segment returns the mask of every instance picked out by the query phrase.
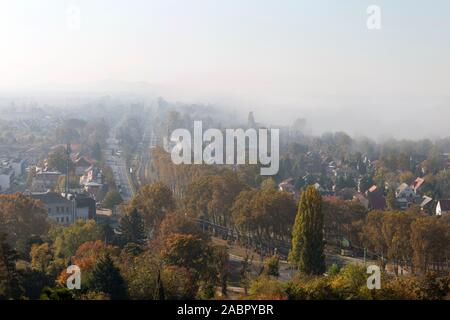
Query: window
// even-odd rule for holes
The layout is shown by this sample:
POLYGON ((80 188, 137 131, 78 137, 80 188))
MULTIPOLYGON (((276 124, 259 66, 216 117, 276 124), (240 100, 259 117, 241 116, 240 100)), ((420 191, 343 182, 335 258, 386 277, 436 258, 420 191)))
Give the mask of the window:
POLYGON ((60 223, 59 222, 59 217, 56 217, 56 222, 60 223))
POLYGON ((56 206, 56 212, 59 213, 59 208, 60 207, 56 206))
POLYGON ((48 214, 52 213, 51 212, 51 208, 48 208, 48 214))

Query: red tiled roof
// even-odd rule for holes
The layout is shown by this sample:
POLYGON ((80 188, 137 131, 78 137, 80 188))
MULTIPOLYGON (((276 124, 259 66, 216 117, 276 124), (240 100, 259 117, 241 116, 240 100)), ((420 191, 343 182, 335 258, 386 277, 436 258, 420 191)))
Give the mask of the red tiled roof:
POLYGON ((424 183, 425 181, 425 179, 418 177, 414 182, 413 187, 416 192, 424 183))

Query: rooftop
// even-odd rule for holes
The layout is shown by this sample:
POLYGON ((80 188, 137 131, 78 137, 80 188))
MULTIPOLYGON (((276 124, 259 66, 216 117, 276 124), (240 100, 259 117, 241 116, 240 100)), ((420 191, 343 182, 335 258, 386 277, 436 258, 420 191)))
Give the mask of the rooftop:
POLYGON ((450 211, 450 200, 439 200, 440 205, 441 209, 441 210, 446 211, 450 211))
POLYGON ((65 198, 60 194, 55 192, 48 192, 44 193, 32 193, 31 196, 33 199, 41 201, 45 204, 60 203, 70 203, 71 201, 65 198))

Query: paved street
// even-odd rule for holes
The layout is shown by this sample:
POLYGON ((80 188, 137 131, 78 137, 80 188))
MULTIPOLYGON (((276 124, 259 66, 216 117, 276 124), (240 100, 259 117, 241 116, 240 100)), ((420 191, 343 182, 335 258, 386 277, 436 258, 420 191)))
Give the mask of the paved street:
POLYGON ((107 147, 104 151, 104 155, 107 163, 111 168, 113 172, 115 182, 124 201, 130 200, 133 196, 133 191, 130 180, 128 176, 127 168, 125 160, 122 155, 116 153, 121 150, 119 148, 118 141, 114 138, 113 134, 107 141, 107 147))

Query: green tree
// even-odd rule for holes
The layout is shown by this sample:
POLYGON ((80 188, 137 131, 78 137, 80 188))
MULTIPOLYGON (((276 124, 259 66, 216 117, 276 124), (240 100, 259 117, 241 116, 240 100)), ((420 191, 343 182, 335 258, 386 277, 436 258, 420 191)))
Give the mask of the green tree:
POLYGON ((69 170, 72 171, 74 167, 72 162, 67 156, 65 148, 58 148, 55 152, 51 153, 50 154, 47 159, 47 164, 50 169, 57 170, 57 171, 65 173, 66 171, 67 166, 67 162, 69 159, 69 170))
MULTIPOLYGON (((79 183, 79 177, 74 174, 69 174, 69 186, 68 184, 69 189, 74 189, 79 188, 80 184, 79 183)), ((56 190, 60 192, 65 192, 66 184, 66 179, 65 174, 64 176, 60 176, 57 183, 56 190)))
POLYGON ((121 204, 123 201, 123 199, 118 191, 111 189, 106 194, 104 199, 103 200, 103 206, 106 208, 112 209, 117 205, 121 204))
POLYGON ((120 223, 120 228, 122 240, 126 243, 130 243, 142 244, 145 242, 146 236, 144 226, 144 222, 139 212, 135 209, 130 213, 121 218, 120 223))
POLYGON ((119 270, 114 264, 109 254, 107 254, 100 259, 94 267, 90 278, 88 287, 91 291, 102 292, 108 294, 112 300, 122 300, 127 298, 127 292, 124 280, 121 275, 119 270))
POLYGON ((270 257, 271 258, 266 259, 264 266, 264 274, 271 276, 278 277, 279 275, 279 265, 280 259, 278 255, 276 254, 275 254, 270 257))
POLYGON ((16 252, 10 246, 7 242, 5 234, 0 234, 0 300, 11 299, 17 299, 21 297, 23 291, 20 285, 20 279, 19 274, 16 268, 16 264, 17 256, 16 252))
POLYGON ((55 257, 65 258, 67 260, 74 256, 76 252, 80 245, 86 242, 91 241, 101 240, 102 235, 94 220, 82 221, 84 220, 76 220, 75 223, 68 227, 63 229, 59 229, 55 233, 54 237, 54 241, 55 257))
POLYGON ((319 275, 325 273, 325 266, 323 234, 323 223, 322 200, 320 195, 313 186, 309 186, 302 194, 297 216, 295 221, 292 239, 292 248, 288 258, 298 269, 307 274, 314 274, 319 275))

